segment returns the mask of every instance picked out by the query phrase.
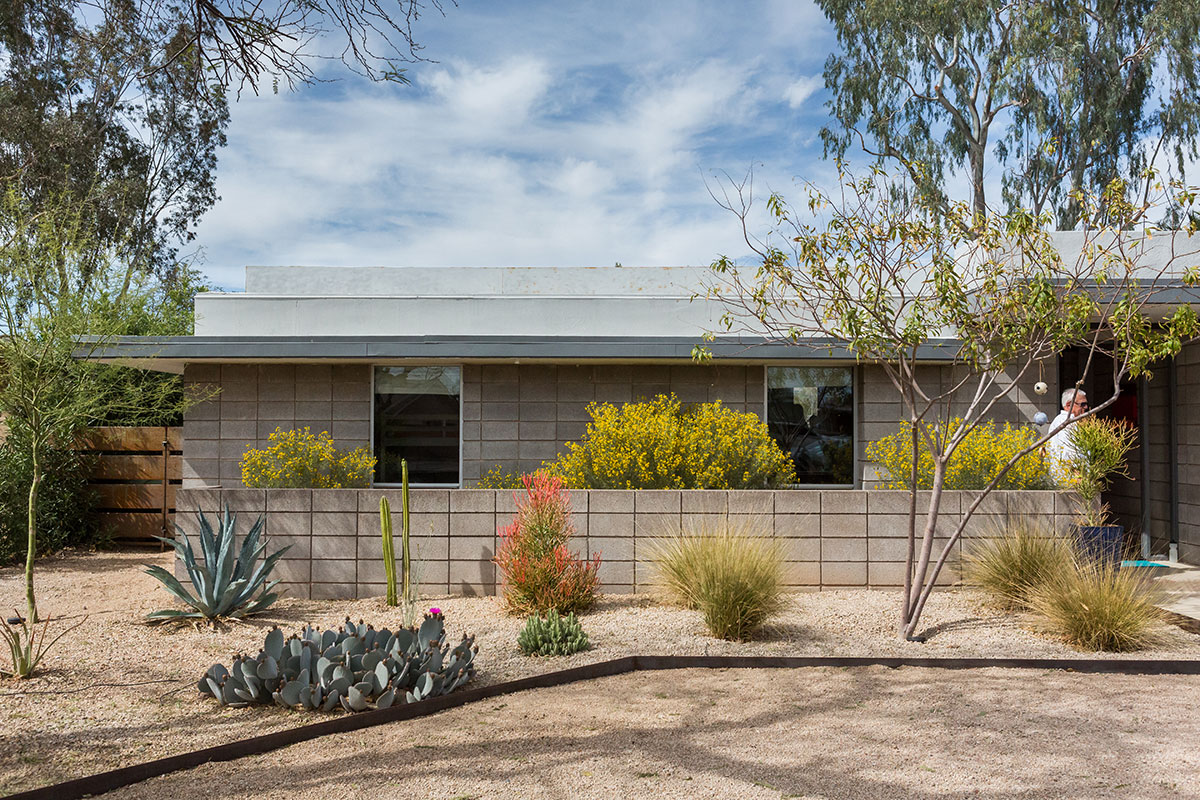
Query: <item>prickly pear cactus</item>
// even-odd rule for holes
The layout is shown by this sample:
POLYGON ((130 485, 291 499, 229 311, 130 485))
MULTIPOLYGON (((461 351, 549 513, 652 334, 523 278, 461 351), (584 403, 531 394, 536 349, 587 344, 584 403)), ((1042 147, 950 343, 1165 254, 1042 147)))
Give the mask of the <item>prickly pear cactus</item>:
POLYGON ((525 627, 518 636, 518 646, 525 655, 569 655, 589 648, 590 644, 586 633, 573 612, 561 618, 556 611, 551 610, 544 619, 539 614, 529 617, 525 627))
POLYGON ((476 674, 473 662, 478 649, 472 636, 465 636, 453 649, 444 640, 444 618, 439 614, 426 614, 419 627, 375 630, 372 626, 352 623, 349 617, 337 631, 306 626, 301 632, 286 638, 277 626, 268 633, 263 648, 256 657, 237 655, 229 668, 215 663, 198 682, 199 691, 215 698, 222 705, 241 707, 256 703, 273 703, 289 708, 330 711, 340 707, 348 712, 387 708, 397 702, 413 702, 449 693, 465 684, 476 674))

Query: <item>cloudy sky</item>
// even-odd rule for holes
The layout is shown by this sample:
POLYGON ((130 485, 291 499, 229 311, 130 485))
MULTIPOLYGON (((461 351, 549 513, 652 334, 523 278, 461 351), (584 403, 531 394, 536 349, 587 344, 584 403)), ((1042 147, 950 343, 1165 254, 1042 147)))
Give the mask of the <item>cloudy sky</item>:
POLYGON ((233 109, 228 143, 217 174, 221 200, 199 227, 202 267, 213 281, 229 290, 241 288, 246 264, 397 265, 648 265, 709 264, 717 254, 744 255, 735 218, 718 207, 705 188, 721 170, 739 176, 755 164, 757 184, 797 195, 797 178, 827 185, 833 168, 822 160, 818 131, 827 118, 821 68, 836 39, 820 11, 808 2, 781 0, 737 3, 661 1, 585 3, 461 0, 458 7, 422 18, 416 33, 434 62, 411 67, 412 86, 373 84, 336 70, 337 82, 240 100, 233 109))

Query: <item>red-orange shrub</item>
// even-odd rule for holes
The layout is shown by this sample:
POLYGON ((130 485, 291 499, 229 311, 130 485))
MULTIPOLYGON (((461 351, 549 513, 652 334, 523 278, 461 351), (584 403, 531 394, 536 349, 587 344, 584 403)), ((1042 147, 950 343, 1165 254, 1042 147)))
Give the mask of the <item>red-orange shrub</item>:
POLYGON ((585 610, 593 604, 599 583, 600 555, 595 553, 590 560, 579 559, 568 551, 567 544, 574 530, 570 520, 569 493, 563 488, 561 479, 540 472, 521 478, 525 488, 525 497, 517 497, 517 513, 512 522, 501 530, 495 561, 503 576, 503 597, 507 609, 514 614, 544 614, 551 610, 563 614, 585 610))

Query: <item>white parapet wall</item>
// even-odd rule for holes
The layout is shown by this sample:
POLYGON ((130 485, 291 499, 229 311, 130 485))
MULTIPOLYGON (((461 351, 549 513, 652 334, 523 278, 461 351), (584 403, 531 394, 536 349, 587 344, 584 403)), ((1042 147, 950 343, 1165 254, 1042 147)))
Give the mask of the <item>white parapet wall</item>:
POLYGON ((247 267, 246 293, 202 293, 196 297, 196 336, 400 336, 695 337, 718 329, 722 306, 693 296, 703 292, 708 270, 694 267, 439 268, 319 267, 247 267))

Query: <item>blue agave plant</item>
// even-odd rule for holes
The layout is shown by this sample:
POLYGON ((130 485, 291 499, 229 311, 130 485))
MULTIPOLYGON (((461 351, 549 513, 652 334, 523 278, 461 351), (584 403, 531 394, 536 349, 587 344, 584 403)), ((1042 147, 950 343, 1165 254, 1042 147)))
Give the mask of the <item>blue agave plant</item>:
POLYGON ((146 565, 146 573, 160 581, 169 592, 188 606, 191 610, 166 609, 155 611, 146 617, 151 622, 183 620, 213 620, 221 618, 243 618, 263 611, 278 599, 279 593, 271 591, 280 581, 268 581, 272 570, 288 547, 283 548, 258 563, 266 548, 266 543, 260 541, 265 518, 260 515, 247 534, 235 558, 235 530, 236 516, 227 506, 224 515, 218 515, 219 532, 215 532, 203 513, 198 513, 202 562, 198 562, 190 542, 181 527, 177 524, 178 536, 173 539, 156 537, 173 547, 186 569, 196 593, 189 592, 171 572, 159 566, 146 565))

